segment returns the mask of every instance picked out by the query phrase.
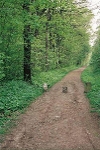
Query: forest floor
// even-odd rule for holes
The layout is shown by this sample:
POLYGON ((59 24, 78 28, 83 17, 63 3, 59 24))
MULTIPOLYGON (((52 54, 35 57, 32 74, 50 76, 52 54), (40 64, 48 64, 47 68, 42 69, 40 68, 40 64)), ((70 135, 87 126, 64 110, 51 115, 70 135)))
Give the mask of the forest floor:
POLYGON ((90 112, 91 109, 88 100, 85 95, 84 92, 84 86, 82 82, 81 81, 80 76, 84 68, 80 68, 80 69, 75 70, 66 75, 61 81, 56 84, 50 89, 41 96, 34 102, 32 103, 25 113, 21 115, 17 126, 13 129, 12 130, 10 134, 6 136, 5 142, 1 144, 0 149, 1 150, 100 150, 100 121, 99 117, 95 114, 90 112), (67 93, 63 93, 62 91, 62 87, 67 87, 68 89, 67 93))

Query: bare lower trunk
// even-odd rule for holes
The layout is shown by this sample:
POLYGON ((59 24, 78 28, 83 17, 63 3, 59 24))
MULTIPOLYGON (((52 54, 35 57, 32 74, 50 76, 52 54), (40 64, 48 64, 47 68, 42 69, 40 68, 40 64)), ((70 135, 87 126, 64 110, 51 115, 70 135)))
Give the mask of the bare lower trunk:
MULTIPOLYGON (((24 20, 25 25, 24 26, 23 39, 24 37, 24 66, 23 64, 24 68, 24 79, 25 81, 29 81, 30 83, 31 79, 31 47, 30 32, 30 24, 26 24, 26 20, 24 20)), ((30 10, 29 9, 29 5, 31 4, 24 2, 23 7, 23 9, 26 13, 27 11, 27 15, 28 14, 30 10)))

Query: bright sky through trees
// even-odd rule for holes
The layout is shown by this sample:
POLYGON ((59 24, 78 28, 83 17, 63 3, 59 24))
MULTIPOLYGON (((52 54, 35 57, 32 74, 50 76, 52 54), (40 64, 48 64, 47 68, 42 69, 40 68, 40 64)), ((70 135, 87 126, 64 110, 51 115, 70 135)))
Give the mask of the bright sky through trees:
POLYGON ((91 9, 94 15, 94 17, 91 22, 91 28, 92 26, 91 34, 91 38, 90 43, 92 47, 94 44, 94 42, 96 38, 96 32, 98 29, 98 27, 100 23, 99 19, 100 21, 100 0, 87 0, 88 2, 88 8, 91 9))

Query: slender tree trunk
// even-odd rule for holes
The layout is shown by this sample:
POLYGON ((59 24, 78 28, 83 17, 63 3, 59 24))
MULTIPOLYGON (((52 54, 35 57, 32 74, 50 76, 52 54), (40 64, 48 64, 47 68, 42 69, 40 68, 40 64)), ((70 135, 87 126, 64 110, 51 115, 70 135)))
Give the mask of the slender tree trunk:
MULTIPOLYGON (((30 25, 27 23, 26 22, 27 18, 24 22, 25 23, 24 28, 23 36, 24 40, 24 80, 30 82, 31 82, 31 46, 30 31, 30 25)), ((23 7, 23 9, 26 13, 27 11, 27 15, 29 12, 29 5, 31 4, 27 3, 24 2, 23 7)))
POLYGON ((24 80, 27 81, 31 81, 31 45, 30 36, 29 38, 30 34, 30 25, 26 25, 24 28, 24 80))

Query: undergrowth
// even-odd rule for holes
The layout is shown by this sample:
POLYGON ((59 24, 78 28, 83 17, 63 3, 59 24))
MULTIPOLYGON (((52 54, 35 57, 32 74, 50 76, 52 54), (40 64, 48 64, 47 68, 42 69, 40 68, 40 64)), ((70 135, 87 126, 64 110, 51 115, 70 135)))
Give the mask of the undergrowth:
POLYGON ((2 85, 4 86, 0 86, 0 134, 1 134, 5 133, 8 129, 8 126, 12 126, 11 125, 10 123, 16 118, 16 114, 17 115, 25 109, 30 103, 34 99, 43 92, 42 91, 40 88, 35 88, 35 86, 34 86, 22 81, 10 81, 4 84, 2 85))
POLYGON ((42 72, 39 74, 37 74, 33 77, 32 78, 33 84, 31 85, 23 81, 10 81, 6 83, 5 83, 1 86, 0 87, 0 134, 2 134, 7 133, 7 132, 12 125, 14 125, 14 122, 21 112, 24 112, 25 108, 27 108, 30 104, 32 102, 40 95, 44 92, 43 91, 42 84, 46 82, 50 87, 60 80, 70 71, 76 69, 76 67, 72 66, 73 67, 59 69, 50 71, 48 72, 42 72))
POLYGON ((36 75, 33 77, 32 78, 33 84, 34 84, 39 87, 42 87, 43 83, 47 83, 49 86, 50 87, 60 80, 63 78, 61 77, 63 77, 69 72, 72 70, 76 69, 76 67, 74 66, 70 66, 72 67, 62 68, 58 69, 49 71, 47 72, 41 72, 41 73, 36 75))
POLYGON ((91 67, 88 67, 82 74, 82 78, 83 82, 87 83, 85 82, 91 82, 91 84, 92 86, 90 91, 86 94, 89 99, 91 105, 92 111, 93 112, 97 112, 100 116, 100 73, 99 72, 93 73, 93 72, 91 67))

